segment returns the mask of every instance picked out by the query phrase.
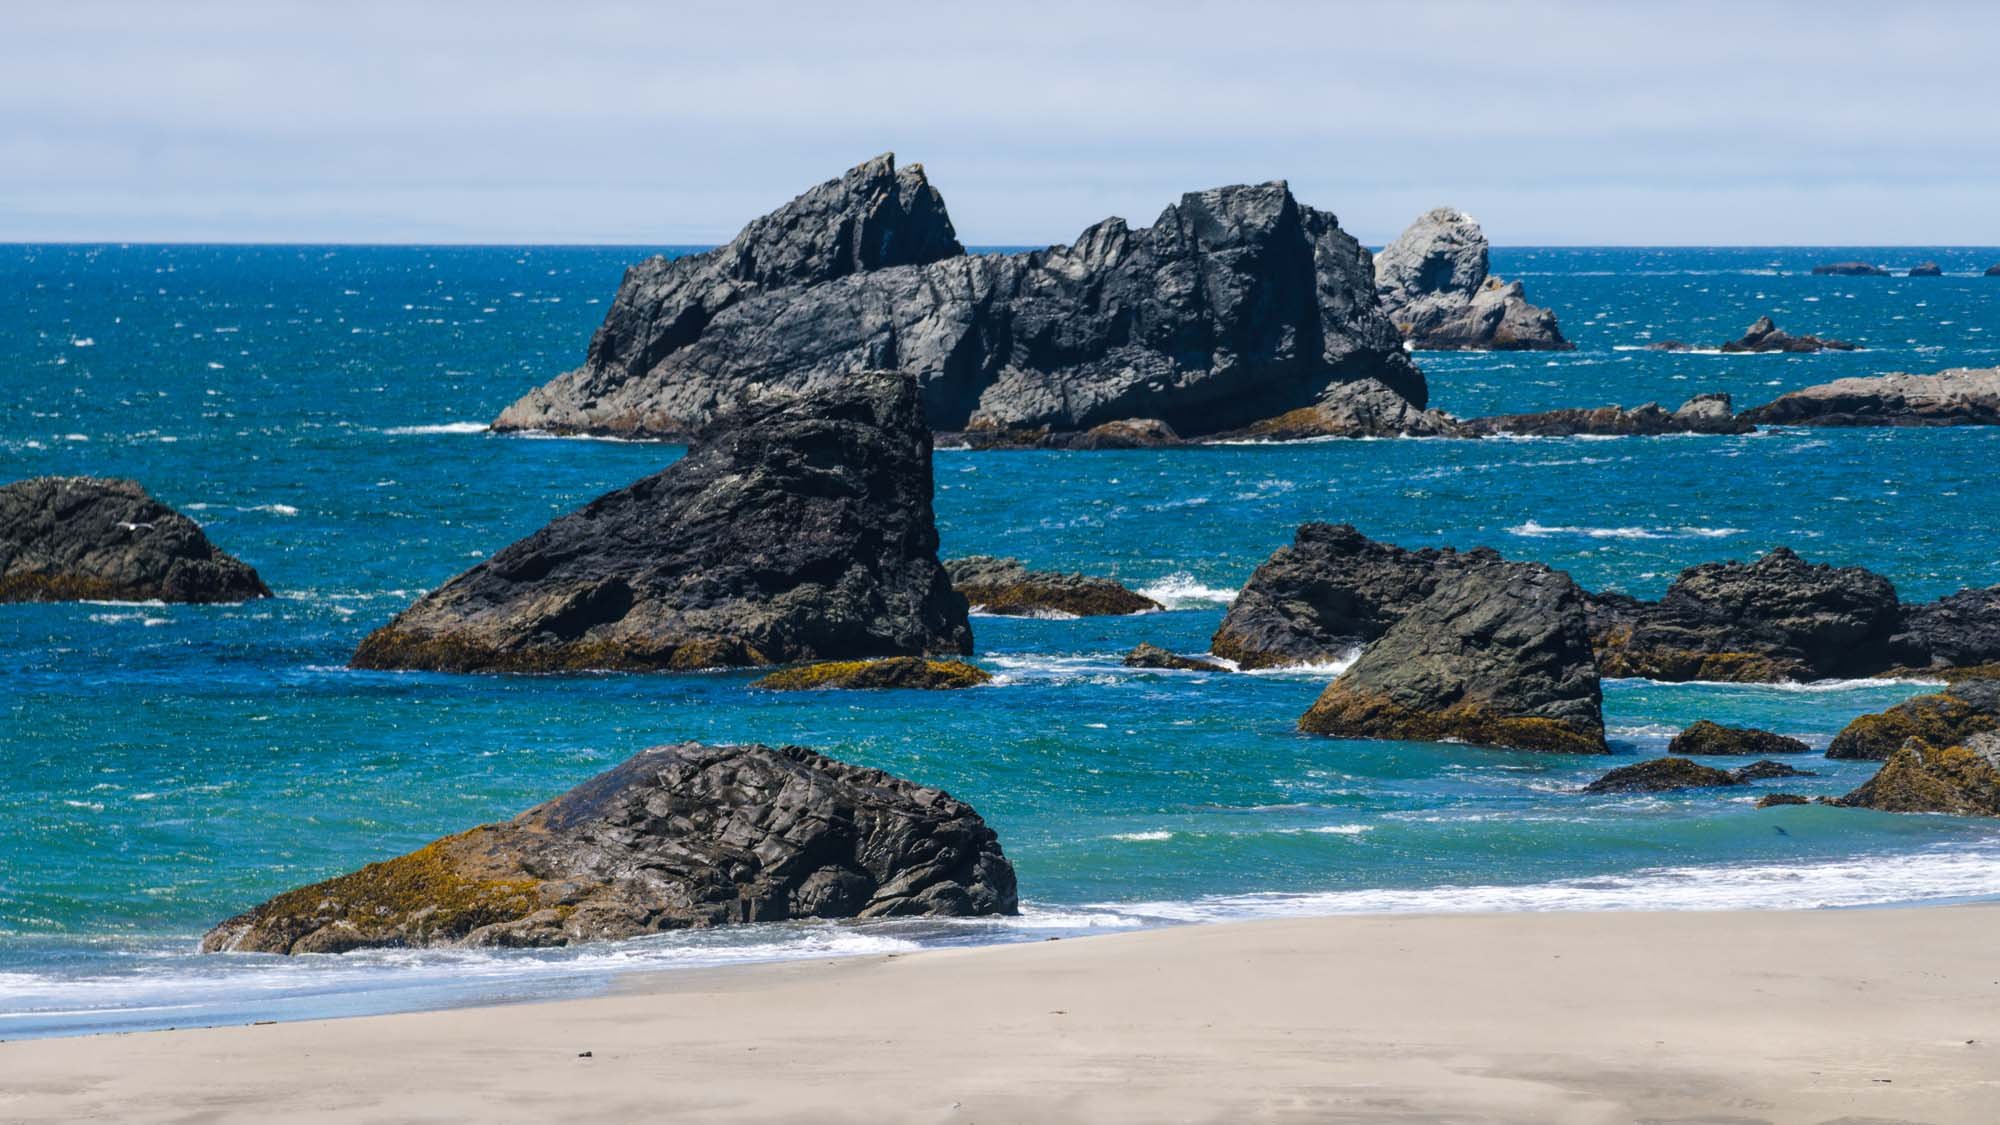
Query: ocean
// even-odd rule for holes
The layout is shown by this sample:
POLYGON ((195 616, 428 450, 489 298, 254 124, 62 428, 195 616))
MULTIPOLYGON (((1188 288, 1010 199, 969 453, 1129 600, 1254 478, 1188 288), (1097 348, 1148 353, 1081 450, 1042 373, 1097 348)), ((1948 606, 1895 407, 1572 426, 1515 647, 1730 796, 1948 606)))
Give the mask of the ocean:
MULTIPOLYGON (((1934 687, 1881 681, 1771 686, 1606 682, 1610 759, 1303 737, 1293 725, 1337 668, 1211 676, 1126 670, 1118 656, 1141 640, 1198 652, 1251 570, 1306 520, 1346 521, 1397 545, 1483 545, 1566 569, 1585 585, 1657 597, 1681 567, 1791 546, 1810 560, 1872 567, 1911 601, 2000 582, 1995 429, 1774 431, 1739 437, 1346 441, 1105 453, 939 451, 936 502, 945 554, 990 553, 1116 577, 1166 603, 1166 612, 1106 620, 974 619, 978 661, 998 679, 968 693, 751 693, 749 673, 505 677, 347 671, 355 643, 422 593, 562 512, 672 462, 673 445, 486 435, 481 425, 527 389, 577 364, 636 248, 189 246, 0 246, 0 481, 41 474, 128 475, 203 523, 217 544, 257 567, 278 596, 248 605, 71 604, 0 606, 0 1039, 338 1015, 590 993, 629 970, 1021 940, 1234 918, 1366 911, 1863 906, 2000 895, 2000 823, 1807 807, 1753 811, 1754 793, 1583 797, 1576 788, 1607 768, 1657 753, 1695 718, 1768 727, 1821 746, 1849 719, 1934 687), (651 745, 687 739, 796 742, 945 788, 981 810, 1018 868, 1025 912, 1018 920, 761 925, 555 951, 398 951, 297 958, 196 953, 203 929, 275 893, 527 808, 651 745)), ((1739 408, 1839 376, 2000 364, 2000 281, 1977 276, 2000 252, 1959 248, 1496 249, 1493 268, 1557 311, 1574 353, 1421 354, 1435 405, 1461 416, 1732 393, 1739 408), (1726 341, 1767 312, 1784 328, 1863 343, 1855 354, 1733 356, 1645 352, 1650 340, 1726 341), (1944 265, 1942 279, 1811 277, 1812 264, 1845 258, 1944 265)), ((1846 792, 1874 767, 1811 756, 1817 776, 1765 785, 1814 795, 1846 792)))

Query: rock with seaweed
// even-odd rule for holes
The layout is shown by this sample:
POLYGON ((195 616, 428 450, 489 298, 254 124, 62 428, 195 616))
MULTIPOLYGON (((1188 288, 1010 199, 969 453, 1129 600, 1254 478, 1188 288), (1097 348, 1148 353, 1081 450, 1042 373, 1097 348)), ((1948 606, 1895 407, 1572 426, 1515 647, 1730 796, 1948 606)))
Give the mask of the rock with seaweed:
POLYGON ((1333 385, 1315 403, 1212 437, 1216 441, 1289 441, 1321 438, 1452 437, 1473 436, 1451 415, 1432 409, 1424 409, 1382 381, 1373 378, 1333 385))
POLYGON ((1685 789, 1741 786, 1755 781, 1816 775, 1779 762, 1763 759, 1732 770, 1725 770, 1701 764, 1680 756, 1668 756, 1616 768, 1583 787, 1582 792, 1592 794, 1638 792, 1664 792, 1685 789))
POLYGON ((1148 642, 1142 642, 1124 656, 1122 662, 1127 667, 1158 670, 1172 670, 1226 673, 1232 671, 1227 666, 1212 660, 1181 655, 1148 642))
POLYGON ((44 476, 0 486, 0 603, 93 600, 231 603, 270 596, 271 592, 253 568, 214 546, 196 522, 153 498, 139 483, 124 479, 44 476))
POLYGON ((1676 735, 1668 744, 1669 755, 1724 756, 1756 756, 1809 752, 1809 746, 1801 740, 1754 728, 1725 726, 1708 720, 1699 720, 1676 735))
POLYGON ((1951 685, 1941 692, 1916 696, 1880 712, 1861 715, 1849 723, 1831 741, 1826 756, 1837 759, 1886 760, 1913 737, 1933 746, 1955 745, 1975 734, 2000 729, 2000 679, 1969 679, 1951 685))
POLYGON ((889 657, 860 661, 830 661, 781 669, 768 674, 753 683, 753 687, 770 690, 890 689, 949 690, 977 686, 992 681, 991 674, 969 663, 952 660, 933 660, 917 657, 889 657))
POLYGON ((1927 813, 1991 817, 2000 816, 2000 731, 1989 730, 1938 745, 1918 736, 1907 739, 1885 762, 1872 778, 1838 800, 1838 805, 1892 812, 1927 813))
POLYGON ((988 556, 970 556, 946 561, 945 567, 953 587, 976 611, 1003 616, 1030 616, 1040 614, 1083 616, 1125 615, 1163 609, 1161 603, 1131 590, 1115 580, 1076 573, 1029 569, 1021 560, 988 556))
POLYGON ((1468 214, 1445 206, 1425 213, 1374 257, 1376 289, 1385 310, 1403 337, 1418 349, 1467 350, 1571 350, 1574 346, 1562 334, 1553 311, 1527 303, 1521 282, 1507 283, 1489 273, 1489 246, 1482 229, 1468 214))

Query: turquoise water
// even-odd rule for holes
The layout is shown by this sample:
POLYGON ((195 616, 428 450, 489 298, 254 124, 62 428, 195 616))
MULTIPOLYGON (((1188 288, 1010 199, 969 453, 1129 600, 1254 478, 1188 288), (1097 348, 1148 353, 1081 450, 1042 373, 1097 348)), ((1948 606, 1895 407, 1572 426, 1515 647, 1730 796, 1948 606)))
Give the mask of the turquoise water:
MULTIPOLYGON (((1581 797, 1573 789, 1612 764, 1659 752, 1674 729, 1698 717, 1768 726, 1821 746, 1847 719, 1926 689, 1917 684, 1606 685, 1614 760, 1304 738, 1292 726, 1333 670, 1228 676, 1130 672, 1117 656, 1142 639, 1197 652, 1249 571, 1306 519, 1344 520, 1397 544, 1484 544, 1569 569, 1585 584, 1656 596, 1681 566, 1791 545, 1811 559, 1872 566, 1916 599, 2000 581, 1992 481, 2000 430, 1779 432, 1736 438, 1342 442, 1131 453, 939 453, 937 504, 946 553, 992 552, 1118 576, 1169 603, 1169 612, 1106 621, 974 620, 980 660, 999 680, 970 694, 757 695, 745 675, 480 677, 347 672, 357 640, 425 590, 558 514, 677 457, 673 446, 486 436, 477 426, 530 386, 577 362, 633 248, 0 247, 0 480, 50 472, 129 475, 204 522, 215 541, 256 566, 279 597, 239 608, 92 604, 0 607, 0 1016, 0 1037, 300 1017, 575 993, 626 969, 1052 936, 1167 922, 1352 910, 1843 905, 2000 894, 2000 824, 1810 808, 1753 812, 1749 796, 1581 797), (541 801, 647 745, 684 738, 795 741, 948 788, 988 816, 1017 866, 1030 913, 1017 922, 759 926, 556 952, 375 953, 339 958, 198 957, 192 947, 206 926, 267 896, 541 801)), ((1494 267, 1560 311, 1574 354, 1421 356, 1438 407, 1469 414, 1734 392, 1741 406, 1839 375, 2000 363, 2000 282, 1975 276, 2000 250, 1503 250, 1494 267), (1786 329, 1857 340, 1869 350, 1823 357, 1672 355, 1636 350, 1651 338, 1721 342, 1767 311, 1786 329), (1944 263, 1943 280, 1809 278, 1812 263, 1846 257, 1944 263)), ((1843 793, 1872 768, 1813 757, 1792 792, 1843 793)))

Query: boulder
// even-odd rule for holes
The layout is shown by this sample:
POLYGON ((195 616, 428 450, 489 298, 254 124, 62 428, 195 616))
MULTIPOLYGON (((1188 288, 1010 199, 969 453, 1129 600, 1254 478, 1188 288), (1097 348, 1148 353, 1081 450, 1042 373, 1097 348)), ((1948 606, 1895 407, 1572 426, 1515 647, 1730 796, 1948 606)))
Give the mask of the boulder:
POLYGON ((1691 788, 1725 787, 1744 784, 1729 771, 1704 765, 1679 757, 1665 757, 1619 767, 1584 786, 1582 792, 1592 794, 1638 792, 1660 792, 1691 788))
POLYGON ((1933 746, 1954 746, 1974 734, 2000 729, 2000 680, 1980 679, 1953 684, 1942 692, 1914 697, 1878 713, 1865 714, 1854 719, 1835 736, 1826 752, 1828 758, 1856 760, 1885 760, 1913 737, 1933 746))
POLYGON ((1124 656, 1122 663, 1128 667, 1145 669, 1211 672, 1230 672, 1230 668, 1218 662, 1206 659, 1179 655, 1151 643, 1142 642, 1124 656))
POLYGON ((215 547, 195 521, 157 501, 132 480, 82 477, 37 477, 0 486, 0 603, 93 600, 231 604, 272 594, 253 568, 215 547))
POLYGON ((1857 345, 1844 341, 1822 338, 1812 335, 1794 336, 1778 328, 1769 316, 1760 316, 1741 338, 1721 344, 1719 350, 1725 353, 1764 353, 1769 352, 1810 353, 1823 350, 1850 351, 1857 350, 1857 345))
POLYGON ((994 833, 972 808, 943 792, 800 748, 687 743, 649 749, 512 820, 444 837, 414 852, 280 895, 213 928, 201 941, 204 952, 335 953, 373 947, 554 946, 720 924, 798 919, 1016 914, 1016 879, 994 833))
POLYGON ((1418 349, 1461 350, 1569 350, 1575 346, 1561 335, 1554 312, 1528 303, 1520 282, 1508 283, 1488 274, 1489 250, 1484 232, 1470 216, 1447 206, 1425 213, 1374 258, 1375 285, 1383 307, 1403 337, 1418 349))
POLYGON ((1874 777, 1837 801, 1844 806, 1892 812, 1939 813, 1970 816, 2000 816, 2000 732, 1985 731, 1951 744, 1935 745, 1921 738, 1909 738, 1887 759, 1874 777))
POLYGON ((1213 437, 1218 441, 1286 441, 1319 438, 1416 437, 1469 437, 1455 418, 1438 410, 1422 409, 1378 379, 1363 379, 1330 387, 1316 403, 1213 437))
MULTIPOLYGON (((1916 670, 1927 672, 1949 672, 1955 669, 1972 669, 2000 664, 2000 585, 1977 589, 1965 589, 1934 601, 1904 606, 1902 633, 1897 640, 1903 647, 1927 658, 1916 670)), ((2000 676, 2000 667, 1988 673, 2000 676)))
POLYGON ((885 689, 949 690, 976 686, 990 682, 993 676, 979 668, 962 661, 930 660, 918 657, 890 657, 861 661, 830 661, 782 669, 768 674, 753 683, 753 687, 770 690, 885 689))
POLYGON ((1983 276, 1988 277, 2000 277, 2000 263, 1989 267, 1984 271, 1983 276))
POLYGON ((1810 805, 1815 802, 1803 795, 1784 793, 1774 793, 1761 796, 1754 806, 1759 809, 1782 806, 1810 805))
POLYGON ((950 560, 944 564, 953 587, 976 611, 1003 616, 1032 616, 1040 614, 1075 616, 1125 615, 1159 610, 1165 607, 1111 579, 1080 574, 1028 569, 1020 559, 973 556, 950 560))
POLYGON ((939 448, 960 448, 984 451, 1047 449, 1070 450, 1119 450, 1181 447, 1191 444, 1160 419, 1123 419, 1101 424, 1085 431, 1052 430, 1046 427, 1006 429, 984 427, 961 431, 942 431, 935 435, 939 448))
POLYGON ((1943 272, 1939 264, 1933 261, 1926 261, 1910 268, 1907 275, 1912 278, 1929 277, 1941 277, 1943 272))
POLYGON ((1703 434, 1739 434, 1752 432, 1756 427, 1731 413, 1731 397, 1725 393, 1713 393, 1694 396, 1671 413, 1652 402, 1628 410, 1615 405, 1592 409, 1566 408, 1543 412, 1482 417, 1465 421, 1460 429, 1469 436, 1504 434, 1523 436, 1620 436, 1688 433, 1703 434))
POLYGON ((1730 771, 1732 777, 1743 783, 1770 779, 1817 776, 1815 771, 1803 770, 1782 762, 1767 760, 1759 760, 1730 771))
POLYGON ((521 540, 427 595, 364 641, 352 660, 354 667, 536 672, 569 669, 676 670, 899 655, 964 654, 972 649, 964 599, 953 592, 935 551, 930 443, 914 381, 896 372, 857 373, 806 398, 782 393, 744 404, 663 471, 598 499, 521 540))
POLYGON ((1364 650, 1352 666, 1329 685, 1299 723, 1302 731, 1339 737, 1463 743, 1537 751, 1606 753, 1598 673, 1590 648, 1585 595, 1567 575, 1536 564, 1506 562, 1488 553, 1475 553, 1364 650))
POLYGON ((1960 368, 1929 375, 1898 373, 1879 376, 1845 378, 1787 393, 1767 404, 1744 411, 1744 416, 1754 422, 1771 425, 1831 426, 2000 425, 2000 368, 1960 368))
POLYGON ((1811 748, 1803 741, 1759 729, 1724 726, 1708 720, 1699 720, 1674 737, 1668 747, 1669 754, 1711 756, 1804 753, 1811 748))
POLYGON ((1312 404, 1332 384, 1376 377, 1422 409, 1426 385, 1376 301, 1368 254, 1330 215, 1300 204, 1282 182, 1189 193, 1145 229, 1109 218, 1087 229, 1074 244, 1017 254, 961 253, 935 192, 915 167, 899 171, 886 155, 812 191, 691 265, 655 260, 629 273, 581 368, 560 377, 506 409, 494 428, 684 438, 751 385, 799 389, 839 381, 857 371, 892 366, 917 375, 930 422, 941 431, 1083 432, 1120 419, 1155 419, 1186 437, 1220 432, 1312 404), (870 255, 833 253, 852 244, 857 214, 882 216, 873 228, 888 235, 870 255), (769 260, 799 263, 774 275, 757 264, 769 260))
POLYGON ((1843 261, 1815 266, 1811 271, 1812 275, 1827 276, 1890 276, 1889 270, 1870 263, 1855 261, 1843 261))

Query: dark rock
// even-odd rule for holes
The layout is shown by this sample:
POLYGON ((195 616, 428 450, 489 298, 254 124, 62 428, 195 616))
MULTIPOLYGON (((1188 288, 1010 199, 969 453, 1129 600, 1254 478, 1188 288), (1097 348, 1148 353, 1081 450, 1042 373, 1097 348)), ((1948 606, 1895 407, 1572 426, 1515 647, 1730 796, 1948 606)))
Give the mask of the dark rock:
POLYGON ((1837 804, 1893 812, 1914 812, 1977 816, 2000 816, 2000 732, 1989 731, 1971 735, 1956 743, 1939 746, 1913 736, 1889 757, 1874 777, 1839 800, 1837 804))
POLYGON ((1808 805, 1814 803, 1808 798, 1801 795, 1785 793, 1774 793, 1761 796, 1754 806, 1759 809, 1781 806, 1808 805))
POLYGON ((1653 435, 1685 433, 1708 434, 1739 434, 1752 432, 1756 427, 1731 413, 1731 397, 1725 393, 1698 394, 1670 413, 1657 403, 1647 403, 1629 410, 1614 405, 1593 409, 1567 408, 1537 413, 1493 416, 1471 419, 1461 425, 1467 435, 1506 434, 1526 436, 1562 436, 1583 435, 1606 436, 1653 435))
POLYGON ((689 433, 751 386, 801 388, 835 382, 857 370, 893 366, 918 375, 931 424, 942 431, 1080 432, 1123 419, 1156 419, 1185 437, 1224 431, 1311 404, 1333 383, 1377 377, 1422 409, 1426 387, 1376 300, 1368 255, 1328 214, 1300 205, 1282 182, 1186 194, 1148 229, 1110 218, 1086 230, 1074 245, 1014 255, 960 255, 935 194, 912 168, 898 174, 885 156, 756 224, 717 254, 722 261, 821 260, 791 248, 794 240, 837 249, 859 201, 893 200, 881 229, 922 231, 917 252, 842 258, 840 269, 795 269, 744 292, 733 271, 650 263, 629 275, 583 366, 530 394, 502 413, 495 427, 673 438, 689 433))
POLYGON ((1977 589, 1966 589, 1931 602, 1904 606, 1903 628, 1897 642, 1908 650, 1925 654, 1929 658, 1922 671, 1950 671, 2000 663, 2000 585, 1977 589))
POLYGON ((1699 720, 1673 738, 1668 747, 1669 754, 1712 756, 1735 755, 1763 755, 1777 753, 1805 753, 1811 748, 1803 741, 1759 729, 1723 726, 1707 720, 1699 720))
POLYGON ((1332 386, 1313 404, 1215 436, 1214 441, 1286 441, 1319 438, 1407 437, 1467 437, 1457 420, 1440 411, 1420 408, 1384 382, 1370 378, 1332 386))
POLYGON ((1114 580, 1075 573, 1030 570, 1019 559, 974 556, 946 561, 945 566, 954 589, 978 611, 1003 616, 1030 616, 1043 613, 1082 616, 1125 615, 1163 609, 1160 603, 1134 592, 1114 580))
POLYGON ((1791 392, 1765 405, 1744 411, 1744 416, 1754 422, 1773 425, 1829 426, 1919 426, 2000 424, 2000 368, 1971 369, 1962 367, 1931 375, 1898 373, 1879 376, 1845 378, 1791 392))
POLYGON ((1784 763, 1770 760, 1760 760, 1730 771, 1730 776, 1740 783, 1782 778, 1818 776, 1815 771, 1803 770, 1784 763))
POLYGON ((1827 751, 1828 758, 1856 760, 1885 760, 1913 737, 1933 746, 1954 746, 1974 734, 2000 729, 2000 680, 1981 679, 1953 684, 1943 692, 1914 697, 1880 712, 1859 716, 1836 734, 1827 751))
POLYGON ((689 448, 683 460, 552 523, 432 592, 364 641, 352 662, 361 668, 421 668, 450 671, 670 670, 888 656, 969 653, 972 644, 964 600, 953 592, 935 553, 930 444, 914 382, 895 372, 853 375, 804 399, 782 394, 746 405, 689 448))
POLYGON ((194 521, 157 501, 133 480, 81 477, 38 477, 0 486, 0 603, 93 600, 228 603, 271 596, 254 569, 216 548, 194 521))
POLYGON ((1437 582, 1437 590, 1403 615, 1323 692, 1299 723, 1302 731, 1339 737, 1462 742, 1537 751, 1606 753, 1598 674, 1589 643, 1585 595, 1566 574, 1535 564, 1506 562, 1488 553, 1475 552, 1453 573, 1437 582))
POLYGON ((2000 277, 2000 264, 1996 264, 1987 268, 1984 272, 1983 276, 1988 277, 2000 277))
POLYGON ((1118 450, 1180 447, 1190 444, 1163 421, 1156 419, 1124 419, 1101 424, 1086 431, 1062 431, 1045 428, 1023 429, 978 428, 965 431, 947 431, 936 434, 939 448, 964 448, 976 450, 1016 450, 1039 449, 1079 450, 1118 450))
POLYGON ((971 807, 938 790, 796 747, 710 746, 690 742, 651 749, 512 820, 442 838, 412 853, 280 895, 215 927, 201 941, 205 952, 336 953, 371 947, 550 946, 730 923, 807 918, 1012 914, 1017 911, 1015 875, 994 834, 971 807))
POLYGON ((823 662, 778 670, 759 679, 751 686, 768 690, 885 689, 949 690, 976 686, 990 682, 993 676, 979 668, 962 661, 930 660, 918 657, 890 657, 871 660, 823 662))
POLYGON ((1923 277, 1941 277, 1943 272, 1940 266, 1935 261, 1926 261, 1910 268, 1907 276, 1914 278, 1923 277))
POLYGON ((1812 268, 1811 274, 1825 276, 1890 276, 1889 271, 1879 266, 1864 262, 1854 261, 1844 261, 1819 265, 1812 268))
POLYGON ((1180 655, 1150 643, 1142 642, 1123 657, 1123 664, 1128 667, 1147 669, 1210 672, 1231 672, 1227 666, 1210 660, 1180 655))
POLYGON ((1680 757, 1664 757, 1615 768, 1582 788, 1584 793, 1660 792, 1691 788, 1729 787, 1745 783, 1731 772, 1707 766, 1680 757))
POLYGON ((1727 353, 1763 353, 1770 352, 1809 353, 1824 350, 1849 351, 1857 350, 1857 344, 1809 335, 1794 336, 1777 328, 1769 316, 1762 316, 1738 339, 1720 345, 1720 351, 1727 353))
POLYGON ((1472 350, 1568 350, 1575 347, 1561 335, 1554 313, 1526 302, 1520 282, 1507 283, 1488 275, 1488 243, 1480 227, 1471 217, 1452 208, 1437 208, 1423 215, 1374 258, 1374 277, 1382 306, 1403 336, 1419 349, 1472 350))

